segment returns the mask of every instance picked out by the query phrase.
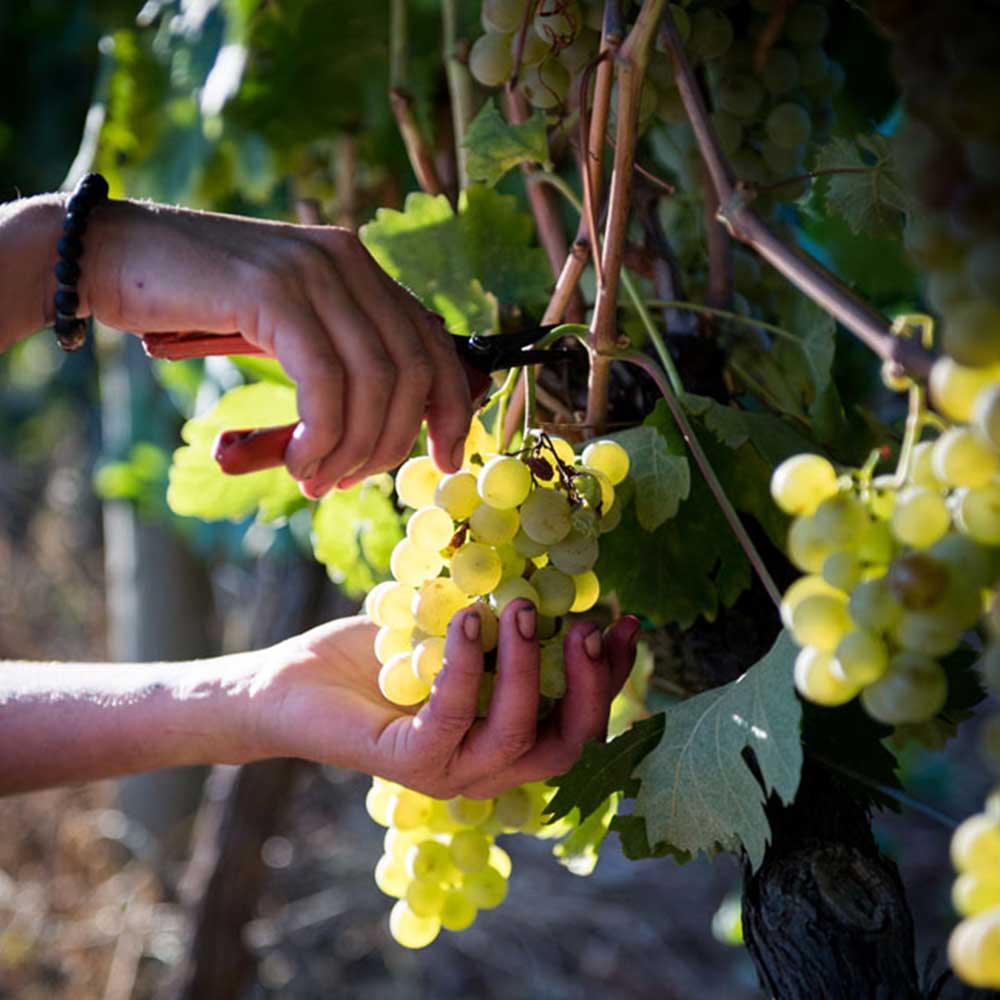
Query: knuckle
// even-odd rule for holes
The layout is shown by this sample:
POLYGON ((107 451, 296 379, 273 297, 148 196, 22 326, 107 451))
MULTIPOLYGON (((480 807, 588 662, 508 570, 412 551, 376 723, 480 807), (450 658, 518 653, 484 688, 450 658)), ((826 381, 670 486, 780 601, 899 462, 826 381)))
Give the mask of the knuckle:
POLYGON ((529 751, 534 744, 534 739, 531 733, 518 730, 507 730, 497 733, 495 740, 495 744, 501 756, 508 761, 513 761, 519 758, 529 751))
POLYGON ((421 394, 425 394, 432 382, 435 372, 434 365, 428 353, 419 350, 413 357, 407 360, 406 372, 408 381, 412 381, 417 387, 421 394))
POLYGON ((382 388, 386 391, 390 391, 395 384, 397 375, 396 367, 389 359, 381 357, 372 357, 359 367, 357 373, 357 380, 373 388, 382 388))

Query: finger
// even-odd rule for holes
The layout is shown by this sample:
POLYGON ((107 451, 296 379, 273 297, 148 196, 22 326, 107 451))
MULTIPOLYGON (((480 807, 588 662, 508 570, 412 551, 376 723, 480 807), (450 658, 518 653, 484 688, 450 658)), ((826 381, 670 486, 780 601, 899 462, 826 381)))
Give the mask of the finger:
POLYGON ((396 383, 397 372, 372 322, 331 268, 324 280, 311 282, 309 292, 328 337, 349 375, 345 387, 343 432, 335 448, 323 458, 316 478, 326 486, 333 486, 368 460, 374 450, 382 430, 396 383))
POLYGON ((431 385, 426 416, 430 454, 440 470, 448 472, 457 471, 462 465, 465 441, 474 410, 465 371, 459 360, 452 335, 446 331, 440 318, 430 313, 422 313, 421 324, 425 337, 425 343, 434 367, 435 376, 431 385))
POLYGON ((469 781, 474 781, 508 767, 531 749, 536 742, 539 693, 539 650, 537 640, 537 611, 527 599, 510 602, 500 616, 496 683, 492 694, 488 716, 484 724, 471 730, 457 762, 456 777, 469 781))
POLYGON ((614 698, 625 684, 633 667, 636 648, 641 627, 638 617, 626 614, 605 632, 605 647, 610 669, 610 698, 614 698))
POLYGON ((452 618, 447 633, 443 668, 435 678, 429 700, 414 719, 412 724, 416 745, 414 749, 419 756, 423 769, 439 768, 453 756, 475 720, 480 681, 483 674, 483 652, 480 638, 481 624, 478 612, 474 609, 467 609, 452 618))
POLYGON ((323 457, 336 447, 342 432, 344 370, 317 316, 307 307, 286 305, 275 320, 271 337, 264 336, 273 352, 296 385, 300 423, 285 453, 285 463, 293 476, 307 482, 313 479, 323 457))
POLYGON ((431 385, 435 375, 433 363, 420 332, 414 324, 407 309, 402 307, 395 295, 388 293, 389 280, 371 259, 369 265, 375 288, 361 299, 389 357, 402 377, 398 379, 385 422, 373 451, 366 463, 339 482, 340 488, 346 488, 369 476, 400 465, 411 452, 425 414, 431 385))
POLYGON ((601 738, 605 735, 612 692, 612 670, 599 629, 591 623, 582 622, 573 626, 564 643, 564 657, 567 676, 567 693, 542 728, 533 748, 508 768, 469 784, 461 793, 470 797, 490 797, 518 784, 544 780, 568 770, 579 757, 583 744, 589 740, 601 738))

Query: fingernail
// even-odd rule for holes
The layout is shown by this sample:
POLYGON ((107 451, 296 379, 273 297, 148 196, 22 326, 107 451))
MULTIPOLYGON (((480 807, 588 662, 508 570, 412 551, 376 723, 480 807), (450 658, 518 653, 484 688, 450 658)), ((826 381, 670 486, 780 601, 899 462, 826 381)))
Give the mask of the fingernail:
POLYGON ((599 658, 603 647, 603 643, 600 631, 596 629, 586 636, 583 643, 585 650, 590 658, 595 660, 599 658))
POLYGON ((303 472, 302 478, 304 482, 315 478, 320 466, 320 460, 316 460, 308 465, 303 472))
POLYGON ((535 610, 532 606, 531 608, 524 608, 516 612, 516 622, 518 630, 523 639, 529 640, 534 639, 536 632, 536 614, 535 610))
POLYGON ((464 459, 465 443, 464 439, 460 439, 456 443, 453 448, 451 455, 452 463, 456 469, 460 469, 463 463, 464 459))
POLYGON ((466 637, 470 641, 475 641, 479 639, 481 631, 481 621, 478 612, 470 612, 465 615, 462 625, 463 631, 466 637))

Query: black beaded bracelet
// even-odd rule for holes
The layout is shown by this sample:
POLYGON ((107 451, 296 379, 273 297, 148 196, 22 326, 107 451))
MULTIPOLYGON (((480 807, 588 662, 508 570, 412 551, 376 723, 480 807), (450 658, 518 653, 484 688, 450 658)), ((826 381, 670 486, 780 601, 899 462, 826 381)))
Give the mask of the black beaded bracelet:
POLYGON ((81 273, 79 259, 84 253, 82 238, 86 230, 90 212, 108 196, 108 183, 101 174, 92 173, 83 177, 77 184, 66 205, 66 213, 62 224, 63 234, 57 245, 59 257, 55 270, 58 286, 54 297, 55 317, 54 328, 58 344, 65 352, 77 351, 86 342, 87 322, 75 316, 79 305, 77 286, 81 273))

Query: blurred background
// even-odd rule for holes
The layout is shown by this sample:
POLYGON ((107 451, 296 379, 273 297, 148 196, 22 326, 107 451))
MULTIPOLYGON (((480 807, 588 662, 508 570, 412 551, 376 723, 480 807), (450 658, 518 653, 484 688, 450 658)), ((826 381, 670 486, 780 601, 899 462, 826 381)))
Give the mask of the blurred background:
MULTIPOLYGON (((578 879, 556 864, 543 841, 508 837, 514 868, 509 899, 464 934, 443 936, 426 952, 410 953, 392 943, 386 928, 387 901, 371 882, 382 834, 363 811, 364 777, 294 762, 276 762, 249 778, 233 769, 164 773, 0 801, 0 999, 221 997, 210 976, 241 982, 239 997, 653 997, 758 997, 755 973, 731 926, 740 873, 730 857, 678 867, 671 860, 628 863, 611 837, 593 876, 578 879)), ((118 193, 275 218, 316 211, 327 220, 355 226, 416 187, 387 104, 387 4, 277 3, 149 0, 31 0, 0 5, 0 201, 50 190, 96 163, 118 193), (262 56, 246 66, 222 52, 250 31, 262 56), (252 21, 260 6, 279 12, 264 24, 252 21)), ((66 357, 44 333, 0 357, 0 659, 176 659, 262 645, 357 607, 303 551, 294 518, 280 527, 247 522, 206 524, 172 516, 165 506, 166 469, 183 420, 242 377, 229 363, 151 365, 132 338, 101 330, 88 349, 66 357)), ((917 926, 919 955, 936 964, 952 921, 947 825, 919 810, 875 821, 880 843, 901 864, 917 926)), ((988 777, 974 767, 974 725, 943 753, 903 752, 903 784, 933 810, 961 818, 981 803, 988 777)), ((432 123, 440 74, 438 7, 429 0, 413 4, 411 86, 418 115, 432 123)), ((887 55, 873 34, 865 57, 886 91, 887 55)), ((898 260, 882 260, 881 281, 898 281, 898 260)), ((478 4, 466 4, 472 32, 477 32, 478 4)))

